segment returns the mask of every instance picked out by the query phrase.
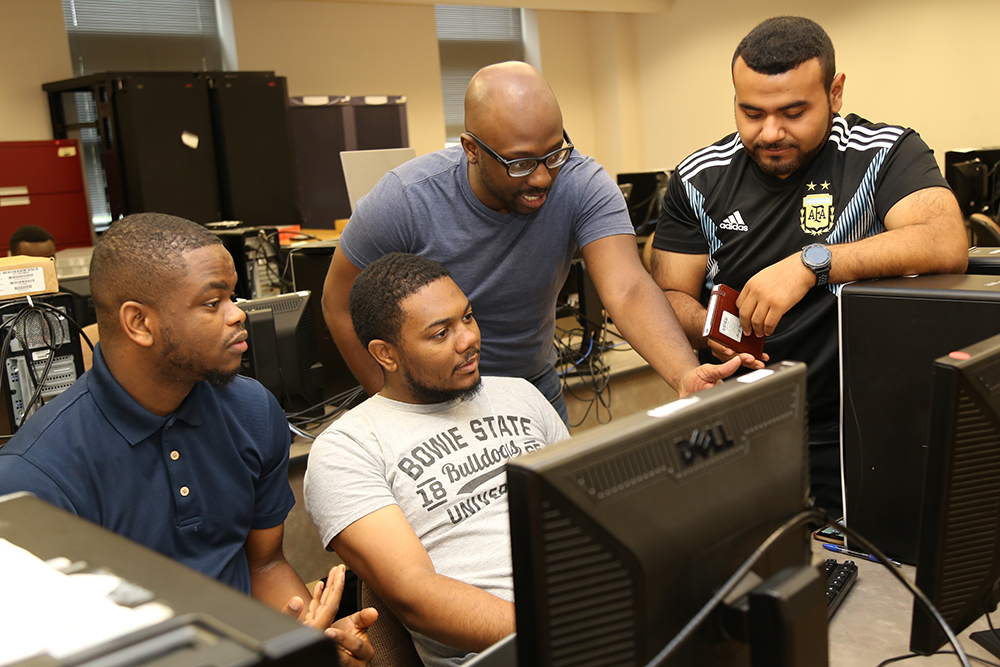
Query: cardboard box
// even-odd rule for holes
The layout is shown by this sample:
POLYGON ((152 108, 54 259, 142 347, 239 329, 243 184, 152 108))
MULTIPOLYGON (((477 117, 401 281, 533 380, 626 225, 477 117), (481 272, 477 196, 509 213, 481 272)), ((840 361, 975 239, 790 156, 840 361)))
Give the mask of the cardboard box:
POLYGON ((0 258, 0 300, 19 298, 30 295, 58 292, 58 282, 56 274, 54 258, 35 257, 19 255, 0 258))

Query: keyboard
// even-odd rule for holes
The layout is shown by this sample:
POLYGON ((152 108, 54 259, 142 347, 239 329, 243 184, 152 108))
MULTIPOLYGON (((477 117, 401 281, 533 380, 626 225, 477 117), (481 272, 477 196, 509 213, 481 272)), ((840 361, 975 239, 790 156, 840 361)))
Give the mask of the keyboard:
POLYGON ((858 567, 851 559, 840 563, 835 558, 826 559, 828 609, 828 618, 831 618, 834 613, 853 586, 857 579, 858 567))

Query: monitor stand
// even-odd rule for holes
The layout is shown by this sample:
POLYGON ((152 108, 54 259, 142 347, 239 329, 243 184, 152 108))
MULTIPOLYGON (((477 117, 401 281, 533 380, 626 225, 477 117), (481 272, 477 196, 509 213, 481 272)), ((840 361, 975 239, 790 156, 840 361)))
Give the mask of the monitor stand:
POLYGON ((989 652, 994 656, 1000 658, 1000 636, 994 631, 978 631, 970 634, 970 638, 989 652))

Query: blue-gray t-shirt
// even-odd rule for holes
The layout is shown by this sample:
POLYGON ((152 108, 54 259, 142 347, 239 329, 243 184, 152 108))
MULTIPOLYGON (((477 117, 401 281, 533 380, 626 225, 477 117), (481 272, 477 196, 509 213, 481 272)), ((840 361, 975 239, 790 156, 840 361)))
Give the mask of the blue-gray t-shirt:
POLYGON ((460 145, 419 157, 389 172, 359 204, 340 238, 340 249, 354 266, 361 269, 380 257, 391 252, 409 252, 434 259, 448 268, 457 284, 470 299, 482 334, 482 374, 532 378, 554 362, 555 303, 567 276, 575 248, 607 236, 634 233, 621 191, 599 163, 575 151, 560 170, 544 205, 532 215, 498 213, 484 205, 474 194, 468 180, 468 162, 460 145))

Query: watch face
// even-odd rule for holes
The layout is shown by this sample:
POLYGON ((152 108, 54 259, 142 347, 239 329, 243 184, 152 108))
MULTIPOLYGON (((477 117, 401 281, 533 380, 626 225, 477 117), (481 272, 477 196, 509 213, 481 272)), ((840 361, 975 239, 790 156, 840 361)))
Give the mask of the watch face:
POLYGON ((818 266, 822 266, 830 261, 832 254, 829 249, 824 246, 818 245, 813 245, 806 248, 803 254, 805 260, 811 265, 818 266))

